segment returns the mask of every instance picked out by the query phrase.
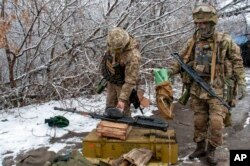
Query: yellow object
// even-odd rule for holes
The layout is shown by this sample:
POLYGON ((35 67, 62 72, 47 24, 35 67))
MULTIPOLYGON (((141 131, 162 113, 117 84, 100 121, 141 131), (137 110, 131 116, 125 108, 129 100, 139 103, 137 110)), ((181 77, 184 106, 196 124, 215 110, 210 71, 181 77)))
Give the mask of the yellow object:
POLYGON ((83 155, 88 158, 92 158, 115 159, 135 148, 147 148, 153 152, 153 157, 149 162, 164 163, 169 163, 173 164, 177 163, 178 155, 178 146, 176 140, 176 135, 174 130, 169 130, 165 132, 157 130, 149 129, 133 128, 126 140, 121 140, 109 138, 102 137, 98 137, 95 129, 86 136, 83 140, 83 155))

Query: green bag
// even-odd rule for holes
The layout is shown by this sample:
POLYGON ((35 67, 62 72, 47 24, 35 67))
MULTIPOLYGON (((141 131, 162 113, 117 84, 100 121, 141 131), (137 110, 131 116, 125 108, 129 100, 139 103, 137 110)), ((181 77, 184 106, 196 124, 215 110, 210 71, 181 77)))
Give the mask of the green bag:
POLYGON ((60 127, 58 128, 67 127, 69 124, 69 120, 66 118, 62 116, 56 116, 54 117, 50 117, 49 119, 45 119, 45 123, 49 123, 47 124, 51 127, 60 127))
POLYGON ((154 74, 155 82, 157 85, 163 82, 168 80, 169 78, 168 72, 167 69, 162 69, 164 68, 160 69, 154 69, 154 74))

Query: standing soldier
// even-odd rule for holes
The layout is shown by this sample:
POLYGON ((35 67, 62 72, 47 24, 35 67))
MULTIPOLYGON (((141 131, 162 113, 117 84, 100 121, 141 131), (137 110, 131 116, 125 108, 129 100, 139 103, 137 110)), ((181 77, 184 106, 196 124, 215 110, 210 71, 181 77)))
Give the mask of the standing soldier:
MULTIPOLYGON (((230 36, 224 33, 218 32, 215 31, 215 26, 217 22, 218 18, 216 10, 213 6, 203 4, 196 7, 193 11, 193 18, 197 30, 191 39, 189 39, 185 47, 182 49, 181 54, 183 62, 192 67, 214 90, 218 97, 225 98, 229 105, 234 105, 235 86, 238 85, 238 94, 241 98, 245 95, 246 91, 245 75, 244 71, 243 62, 240 53, 240 49, 232 40, 230 36)), ((229 110, 216 98, 212 97, 185 73, 180 69, 180 65, 177 63, 170 67, 169 72, 170 75, 181 73, 183 84, 190 89, 191 101, 191 108, 194 112, 194 140, 197 144, 197 149, 188 157, 191 159, 198 157, 207 156, 207 162, 213 165, 217 165, 217 159, 215 155, 215 151, 217 147, 221 146, 223 141, 222 134, 224 126, 223 122, 229 110)))
POLYGON ((139 73, 139 63, 141 55, 140 56, 139 47, 137 41, 132 37, 122 28, 116 27, 108 32, 107 41, 107 50, 105 55, 102 61, 102 73, 105 79, 108 81, 107 86, 107 90, 106 109, 115 107, 120 109, 123 113, 123 115, 127 116, 131 116, 130 107, 130 103, 129 98, 132 91, 136 84, 139 73))

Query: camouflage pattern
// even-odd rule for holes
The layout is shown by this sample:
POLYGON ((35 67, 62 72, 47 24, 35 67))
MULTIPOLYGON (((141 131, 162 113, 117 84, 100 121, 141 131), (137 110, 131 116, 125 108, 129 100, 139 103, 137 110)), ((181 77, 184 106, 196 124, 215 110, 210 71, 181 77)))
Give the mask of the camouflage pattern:
MULTIPOLYGON (((234 43, 229 35, 218 32, 216 32, 213 38, 210 38, 206 40, 200 40, 198 35, 196 36, 195 49, 192 50, 191 55, 186 55, 192 42, 193 38, 189 39, 185 46, 180 53, 182 57, 184 62, 192 66, 194 70, 196 70, 203 78, 205 80, 209 83, 210 79, 211 69, 211 56, 213 48, 214 38, 222 38, 218 49, 217 56, 217 61, 215 73, 215 79, 213 85, 213 87, 219 97, 226 97, 224 91, 226 87, 224 86, 233 86, 235 80, 240 85, 246 85, 245 75, 242 57, 241 58, 240 52, 240 48, 234 43)), ((191 93, 201 98, 206 99, 209 97, 208 93, 200 87, 195 83, 192 83, 191 93)), ((172 75, 180 72, 180 67, 178 63, 177 63, 170 67, 171 73, 172 75)), ((191 81, 187 75, 183 81, 185 83, 191 83, 191 81)))
MULTIPOLYGON (((216 32, 209 38, 202 38, 198 31, 191 40, 190 38, 180 53, 184 62, 190 66, 199 73, 199 74, 206 82, 212 86, 217 95, 232 103, 233 98, 229 99, 228 97, 229 89, 235 89, 235 84, 242 86, 246 86, 244 67, 242 58, 240 54, 240 48, 234 43, 229 35, 220 32, 216 32), (216 54, 215 75, 212 85, 211 82, 211 60, 214 49, 217 49, 216 54), (189 51, 191 47, 192 51, 189 51)), ((183 83, 191 85, 191 108, 194 112, 194 126, 195 130, 194 135, 194 141, 199 142, 206 139, 212 146, 217 147, 222 145, 222 130, 224 127, 223 121, 228 113, 227 108, 222 105, 217 99, 212 97, 196 83, 191 80, 188 75, 182 74, 183 83)), ((170 67, 171 75, 181 72, 180 65, 177 63, 170 67)))
POLYGON ((204 22, 214 22, 212 23, 217 24, 218 18, 216 10, 213 6, 207 5, 200 5, 198 6, 194 9, 192 15, 193 13, 193 19, 195 23, 204 22))
POLYGON ((191 108, 194 112, 194 130, 195 128, 194 135, 194 142, 199 142, 207 139, 212 146, 216 147, 221 146, 223 142, 222 138, 223 128, 224 127, 223 120, 226 116, 228 110, 222 105, 221 104, 219 100, 215 98, 201 99, 195 95, 191 95, 191 108))
POLYGON ((134 38, 130 37, 128 42, 124 48, 122 48, 121 52, 117 52, 113 50, 113 46, 109 43, 108 46, 107 51, 112 57, 112 64, 119 64, 123 70, 124 71, 120 71, 120 75, 124 75, 124 84, 120 85, 115 84, 110 81, 108 82, 107 93, 106 107, 116 107, 118 100, 124 101, 125 105, 125 110, 124 108, 125 115, 130 115, 130 111, 129 110, 130 108, 129 97, 131 93, 133 88, 135 88, 137 81, 139 73, 139 65, 141 56, 139 51, 139 47, 137 42, 134 38))
POLYGON ((115 27, 117 28, 113 28, 108 34, 107 38, 107 42, 110 47, 114 49, 120 49, 125 48, 125 46, 129 43, 130 37, 128 33, 126 31, 119 27, 115 27))

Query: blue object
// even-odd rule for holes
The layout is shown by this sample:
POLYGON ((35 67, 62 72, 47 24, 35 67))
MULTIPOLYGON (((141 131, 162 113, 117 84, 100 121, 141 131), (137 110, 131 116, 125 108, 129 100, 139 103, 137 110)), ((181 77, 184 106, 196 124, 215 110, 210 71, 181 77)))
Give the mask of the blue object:
POLYGON ((233 37, 233 41, 234 40, 236 44, 240 45, 244 44, 249 40, 247 36, 241 35, 242 36, 237 36, 233 37))

